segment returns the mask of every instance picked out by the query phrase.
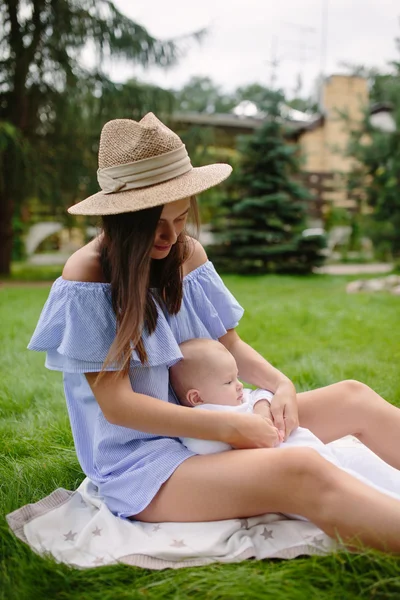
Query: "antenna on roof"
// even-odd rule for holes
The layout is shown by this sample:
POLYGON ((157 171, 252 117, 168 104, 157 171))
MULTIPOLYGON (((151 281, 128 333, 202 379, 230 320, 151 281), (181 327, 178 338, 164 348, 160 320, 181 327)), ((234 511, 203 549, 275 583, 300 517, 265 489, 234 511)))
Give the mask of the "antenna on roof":
POLYGON ((320 109, 323 110, 323 86, 326 73, 327 52, 328 36, 329 0, 321 0, 322 4, 321 9, 321 30, 320 53, 320 75, 319 94, 319 98, 318 98, 320 109))
POLYGON ((269 87, 271 90, 275 89, 277 77, 277 69, 281 61, 278 57, 277 51, 278 45, 278 40, 277 36, 273 36, 271 43, 271 49, 270 53, 271 59, 265 61, 270 67, 270 74, 269 87))

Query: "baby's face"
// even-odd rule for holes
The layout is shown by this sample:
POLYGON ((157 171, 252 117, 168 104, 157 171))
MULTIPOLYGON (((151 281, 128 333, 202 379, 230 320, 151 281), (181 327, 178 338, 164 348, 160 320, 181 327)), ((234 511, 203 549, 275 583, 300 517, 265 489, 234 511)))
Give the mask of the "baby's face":
POLYGON ((207 404, 228 405, 240 405, 243 400, 243 385, 238 379, 238 371, 236 362, 232 355, 228 352, 224 353, 218 352, 215 356, 215 368, 196 386, 198 390, 203 403, 207 404))

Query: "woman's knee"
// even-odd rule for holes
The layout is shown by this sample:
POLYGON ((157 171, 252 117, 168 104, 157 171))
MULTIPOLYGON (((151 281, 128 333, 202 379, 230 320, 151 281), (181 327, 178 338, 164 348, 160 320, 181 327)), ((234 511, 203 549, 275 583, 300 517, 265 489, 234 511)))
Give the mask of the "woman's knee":
POLYGON ((329 496, 338 492, 340 488, 340 470, 324 458, 315 450, 311 448, 296 448, 286 448, 286 456, 282 452, 282 466, 283 486, 289 490, 292 497, 293 506, 290 512, 296 512, 308 518, 320 515, 324 509, 324 504, 329 496))
POLYGON ((326 470, 331 464, 320 455, 315 449, 306 447, 294 447, 290 448, 282 448, 281 461, 280 469, 288 475, 289 479, 294 478, 306 480, 312 479, 315 484, 319 482, 324 483, 326 478, 326 470))
POLYGON ((360 395, 372 391, 370 387, 364 383, 357 380, 349 379, 341 382, 340 381, 340 385, 344 388, 345 393, 352 396, 360 395))
POLYGON ((351 409, 362 412, 365 407, 371 402, 375 403, 375 400, 379 398, 368 385, 356 380, 344 380, 337 385, 340 386, 340 391, 338 401, 343 404, 343 408, 351 409))

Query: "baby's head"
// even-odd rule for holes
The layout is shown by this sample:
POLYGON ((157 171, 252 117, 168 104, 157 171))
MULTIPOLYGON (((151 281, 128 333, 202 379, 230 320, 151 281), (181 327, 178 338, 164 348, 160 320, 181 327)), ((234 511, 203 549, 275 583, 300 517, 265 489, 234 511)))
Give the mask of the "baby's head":
POLYGON ((243 385, 238 379, 237 365, 233 356, 220 342, 208 339, 193 339, 179 345, 184 358, 170 368, 170 378, 171 384, 181 404, 190 407, 204 404, 231 405, 241 405, 243 398, 243 385))

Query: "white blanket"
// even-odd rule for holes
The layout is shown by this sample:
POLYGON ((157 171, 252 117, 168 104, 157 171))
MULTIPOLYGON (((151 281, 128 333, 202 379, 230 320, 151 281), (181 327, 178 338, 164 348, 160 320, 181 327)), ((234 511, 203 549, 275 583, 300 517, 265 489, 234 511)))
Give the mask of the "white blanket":
MULTIPOLYGON (((301 555, 322 554, 337 548, 337 544, 309 521, 289 519, 280 514, 268 514, 253 518, 193 523, 167 523, 151 524, 120 519, 111 513, 97 493, 97 488, 86 478, 75 492, 59 489, 35 504, 25 506, 8 515, 7 520, 14 533, 39 554, 50 554, 58 561, 82 568, 122 563, 153 569, 175 568, 210 564, 216 562, 237 562, 247 558, 278 558, 289 559, 301 555)), ((390 467, 354 438, 348 437, 329 445, 346 460, 346 466, 366 476, 377 473, 378 485, 400 495, 400 472, 390 467)))

